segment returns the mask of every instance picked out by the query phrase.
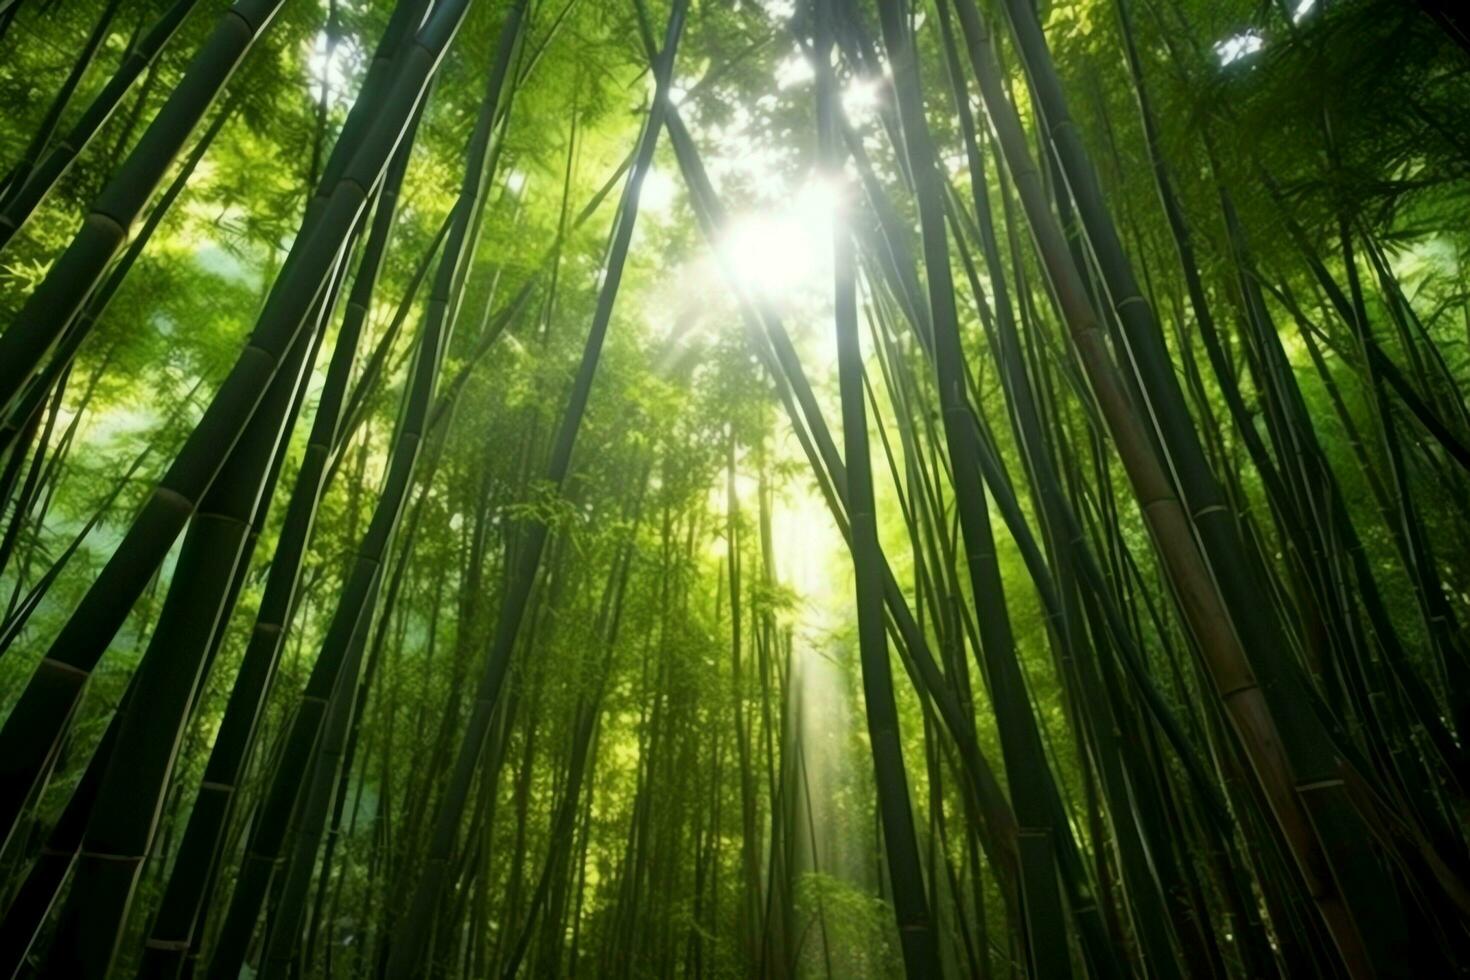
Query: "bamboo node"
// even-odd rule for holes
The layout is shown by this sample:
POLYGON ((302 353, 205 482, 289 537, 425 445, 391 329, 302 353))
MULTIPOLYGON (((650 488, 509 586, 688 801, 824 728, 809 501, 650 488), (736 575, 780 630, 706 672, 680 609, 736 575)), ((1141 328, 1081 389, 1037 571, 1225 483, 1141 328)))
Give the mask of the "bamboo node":
POLYGON ((277 366, 285 352, 274 352, 255 340, 255 336, 253 334, 242 350, 241 360, 250 352, 255 352, 265 357, 272 370, 277 366))
POLYGON ((1174 505, 1178 502, 1173 494, 1165 493, 1145 500, 1140 500, 1140 509, 1146 513, 1157 507, 1165 505, 1174 505))
POLYGON ((88 215, 87 223, 109 225, 110 229, 120 241, 128 236, 128 225, 118 218, 99 210, 95 210, 88 215))
POLYGON ((163 939, 149 938, 145 943, 145 948, 174 952, 181 951, 188 951, 190 944, 187 940, 167 940, 163 939))
POLYGON ((1345 785, 1345 781, 1341 778, 1329 778, 1305 783, 1298 783, 1295 788, 1298 793, 1304 793, 1316 790, 1328 789, 1345 785))
POLYGON ((1252 678, 1228 689, 1222 688, 1220 692, 1220 697, 1224 700, 1228 700, 1248 692, 1258 690, 1259 686, 1257 682, 1252 678))
POLYGON ((48 656, 41 661, 41 666, 62 671, 62 672, 76 675, 84 679, 90 676, 90 672, 67 662, 48 656))
POLYGON ((155 488, 154 495, 155 499, 172 507, 182 509, 186 513, 192 513, 196 505, 194 501, 184 494, 174 489, 161 485, 155 488))
POLYGON ((82 850, 78 852, 80 858, 119 863, 140 863, 143 859, 143 855, 123 855, 104 852, 82 850))

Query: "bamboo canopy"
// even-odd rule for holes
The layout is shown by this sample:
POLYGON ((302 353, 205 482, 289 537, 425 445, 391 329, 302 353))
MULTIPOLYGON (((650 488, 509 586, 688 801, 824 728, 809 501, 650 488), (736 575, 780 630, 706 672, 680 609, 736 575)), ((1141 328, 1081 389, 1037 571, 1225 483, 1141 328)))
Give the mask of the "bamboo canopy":
POLYGON ((359 0, 0 0, 0 897, 0 978, 971 977, 1458 977, 1470 969, 1470 193, 1470 51, 1463 17, 1444 4, 1393 0, 359 0))

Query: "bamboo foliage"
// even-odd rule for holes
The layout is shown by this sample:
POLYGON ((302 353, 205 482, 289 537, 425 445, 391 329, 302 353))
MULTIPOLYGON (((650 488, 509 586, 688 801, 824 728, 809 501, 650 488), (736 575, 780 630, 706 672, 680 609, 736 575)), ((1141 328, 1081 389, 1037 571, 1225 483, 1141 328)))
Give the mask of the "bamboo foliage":
MULTIPOLYGON (((94 289, 181 147, 258 37, 269 27, 280 5, 272 0, 259 0, 230 7, 192 62, 189 70, 111 182, 100 193, 89 215, 70 244, 0 338, 0 405, 8 414, 25 383, 51 353, 94 289)), ((14 204, 6 209, 6 223, 17 228, 41 191, 38 178, 32 178, 38 193, 26 196, 24 185, 14 204)), ((107 113, 99 111, 98 126, 107 113)))
POLYGON ((311 234, 299 240, 299 260, 287 262, 285 275, 275 285, 253 338, 150 499, 46 657, 0 733, 0 744, 15 745, 5 753, 7 780, 3 815, 7 837, 36 786, 43 780, 87 676, 167 552, 176 535, 218 473, 224 457, 248 421, 267 383, 279 368, 288 345, 301 330, 310 309, 343 255, 344 238, 355 226, 365 201, 364 188, 374 186, 423 91, 439 55, 459 22, 454 12, 443 12, 426 23, 415 43, 408 47, 385 100, 399 113, 378 112, 336 181, 311 234), (52 737, 38 737, 48 726, 52 737))
POLYGON ((1470 948, 1466 662, 1470 432, 1465 392, 1464 51, 1434 12, 1377 0, 1241 8, 1181 0, 806 2, 423 0, 297 8, 248 0, 196 25, 192 3, 0 1, 2 131, 0 348, 0 976, 1210 976, 1451 976, 1470 948))
POLYGON ((513 52, 519 40, 522 7, 517 6, 507 18, 467 157, 466 170, 454 222, 440 258, 424 321, 385 484, 355 558, 283 749, 283 763, 256 823, 211 962, 211 976, 232 976, 239 970, 275 866, 283 854, 287 824, 297 807, 299 788, 315 757, 326 759, 327 738, 335 738, 338 748, 353 703, 374 599, 380 589, 382 564, 401 517, 424 438, 426 421, 455 314, 472 243, 468 232, 483 200, 486 158, 513 52))
MULTIPOLYGON (((536 574, 547 535, 545 524, 531 524, 518 548, 518 563, 508 584, 463 741, 452 771, 451 781, 435 817, 429 851, 414 888, 412 902, 393 940, 389 971, 410 973, 422 956, 429 919, 440 899, 442 884, 474 774, 536 574)), ((656 93, 624 190, 594 317, 566 411, 548 463, 547 482, 559 488, 566 478, 576 437, 587 404, 601 346, 611 320, 613 306, 636 219, 639 192, 657 140, 685 12, 684 0, 676 0, 655 69, 656 93)))
MULTIPOLYGON (((907 974, 911 976, 934 975, 940 971, 938 951, 922 880, 894 702, 888 650, 881 615, 882 578, 879 568, 877 530, 863 393, 861 386, 862 358, 858 334, 855 254, 850 230, 839 225, 834 232, 834 309, 847 474, 846 514, 850 523, 866 709, 894 902, 907 974)), ((830 66, 831 4, 823 3, 817 12, 818 124, 823 169, 830 177, 839 171, 831 118, 834 97, 830 66)))
POLYGON ((198 0, 175 0, 132 50, 71 129, 58 140, 41 139, 46 127, 38 129, 35 142, 18 167, 10 174, 0 209, 0 248, 4 247, 22 228, 44 198, 63 176, 116 110, 131 87, 151 65, 191 12, 198 0))

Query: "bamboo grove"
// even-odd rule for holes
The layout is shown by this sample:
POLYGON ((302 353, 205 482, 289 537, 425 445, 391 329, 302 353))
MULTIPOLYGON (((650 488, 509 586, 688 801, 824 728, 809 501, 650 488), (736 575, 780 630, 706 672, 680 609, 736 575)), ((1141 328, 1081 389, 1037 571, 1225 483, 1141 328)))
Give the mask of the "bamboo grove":
POLYGON ((1351 977, 1455 977, 1470 971, 1470 135, 1470 30, 1453 5, 1401 0, 130 0, 0 0, 0 959, 3 977, 1351 977))

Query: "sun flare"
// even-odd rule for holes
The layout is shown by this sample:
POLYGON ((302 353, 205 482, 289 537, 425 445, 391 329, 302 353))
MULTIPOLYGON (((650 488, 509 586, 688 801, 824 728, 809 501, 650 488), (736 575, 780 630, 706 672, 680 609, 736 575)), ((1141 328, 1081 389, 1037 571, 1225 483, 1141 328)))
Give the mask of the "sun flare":
POLYGON ((806 290, 819 287, 830 264, 833 223, 840 220, 845 207, 845 194, 835 181, 811 177, 786 201, 764 209, 752 211, 734 220, 719 245, 723 258, 742 288, 766 299, 788 299, 806 290))

